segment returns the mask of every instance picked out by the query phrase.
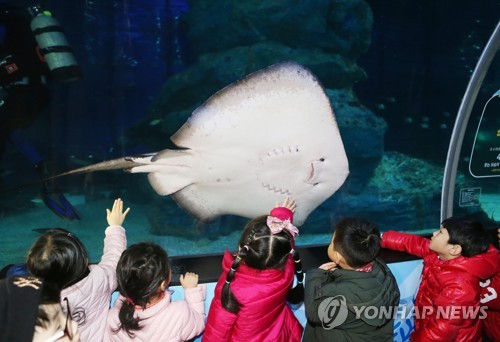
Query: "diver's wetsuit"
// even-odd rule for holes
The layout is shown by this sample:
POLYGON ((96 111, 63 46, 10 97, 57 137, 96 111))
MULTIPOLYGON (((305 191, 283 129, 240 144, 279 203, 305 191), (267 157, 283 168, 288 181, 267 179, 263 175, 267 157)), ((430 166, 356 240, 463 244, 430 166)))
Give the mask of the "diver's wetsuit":
MULTIPOLYGON (((3 155, 5 145, 12 133, 19 129, 25 129, 32 125, 49 103, 49 91, 44 81, 50 76, 48 67, 37 52, 37 44, 30 27, 32 17, 27 8, 4 4, 0 4, 0 24, 4 30, 4 36, 0 48, 0 61, 1 65, 0 76, 0 104, 0 160, 3 155)), ((43 160, 35 153, 27 156, 35 165, 43 160)), ((28 154, 16 141, 10 141, 17 147, 21 148, 23 153, 28 154)))
MULTIPOLYGON (((51 163, 44 160, 35 147, 31 144, 19 132, 29 127, 43 112, 48 107, 50 96, 49 89, 44 82, 51 77, 49 68, 40 50, 30 26, 34 16, 32 12, 35 7, 31 8, 6 4, 0 4, 0 27, 4 29, 0 47, 0 161, 3 157, 6 143, 10 142, 24 155, 30 160, 37 170, 42 180, 52 173, 51 163)), ((41 196, 46 206, 59 216, 68 219, 80 219, 79 214, 58 190, 54 181, 46 181, 42 183, 41 196)))

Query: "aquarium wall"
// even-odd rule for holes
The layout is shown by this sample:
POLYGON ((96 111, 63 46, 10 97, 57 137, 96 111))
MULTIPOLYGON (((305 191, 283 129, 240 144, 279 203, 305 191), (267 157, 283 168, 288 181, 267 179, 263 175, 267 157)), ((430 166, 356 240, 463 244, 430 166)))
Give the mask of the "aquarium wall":
MULTIPOLYGON (((299 246, 328 244, 336 222, 345 216, 361 216, 378 224, 382 231, 393 229, 425 234, 439 228, 443 174, 450 138, 461 101, 475 65, 498 20, 499 2, 491 0, 476 2, 438 1, 376 1, 348 0, 297 1, 112 0, 79 2, 47 1, 42 3, 60 23, 82 72, 82 78, 72 82, 49 80, 50 104, 29 124, 16 131, 16 137, 38 151, 41 159, 52 162, 54 174, 113 159, 177 148, 170 138, 206 100, 223 88, 258 70, 283 61, 293 61, 308 67, 322 84, 331 103, 347 155, 350 173, 342 187, 310 214, 300 227, 299 246)), ((46 190, 32 161, 13 141, 7 140, 0 161, 0 266, 23 261, 28 249, 41 232, 56 227, 68 229, 80 237, 89 250, 92 261, 99 261, 106 225, 106 208, 111 208, 114 198, 121 198, 131 210, 124 223, 129 244, 141 241, 156 241, 173 256, 223 253, 226 248, 234 249, 247 218, 226 214, 210 223, 202 223, 179 206, 172 196, 161 196, 154 191, 145 174, 132 174, 117 170, 78 174, 51 180, 51 190, 62 194, 78 212, 80 219, 65 220, 48 209, 40 195, 46 190)), ((485 104, 499 88, 500 62, 495 57, 478 93, 465 137, 457 172, 455 214, 476 214, 493 228, 499 203, 497 177, 476 177, 470 172, 469 161, 485 104), (470 200, 460 202, 461 194, 470 200)), ((500 130, 497 98, 488 103, 487 121, 500 130)))

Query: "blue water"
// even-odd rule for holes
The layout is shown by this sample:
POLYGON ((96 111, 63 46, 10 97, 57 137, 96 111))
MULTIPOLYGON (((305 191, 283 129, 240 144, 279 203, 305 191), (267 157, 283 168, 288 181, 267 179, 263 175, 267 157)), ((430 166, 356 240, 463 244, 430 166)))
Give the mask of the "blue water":
MULTIPOLYGON (((48 111, 23 132, 44 156, 54 161, 61 171, 127 155, 152 151, 170 146, 166 132, 172 132, 185 120, 167 122, 150 110, 161 101, 160 95, 177 85, 174 77, 197 65, 199 46, 190 46, 188 36, 189 30, 182 18, 190 13, 184 1, 112 0, 114 1, 48 2, 53 14, 62 24, 85 77, 79 82, 51 85, 52 103, 48 111)), ((351 60, 363 70, 364 75, 351 86, 358 102, 388 124, 382 143, 385 152, 394 151, 438 167, 443 167, 456 114, 472 70, 497 20, 499 2, 490 0, 479 3, 443 0, 433 3, 366 1, 372 12, 371 41, 366 51, 351 60)), ((114 198, 120 197, 133 209, 125 222, 129 243, 147 240, 159 241, 172 255, 220 253, 227 247, 234 248, 243 224, 241 220, 224 219, 211 226, 201 225, 170 201, 155 194, 143 176, 125 175, 119 172, 71 177, 58 181, 61 189, 82 215, 82 221, 66 221, 52 214, 39 200, 39 186, 28 186, 12 192, 7 190, 38 178, 32 166, 13 146, 8 146, 0 165, 0 265, 22 261, 29 247, 39 234, 32 229, 63 227, 76 233, 88 247, 93 262, 101 256, 103 233, 106 226, 105 208, 110 207, 114 198), (153 232, 162 225, 167 227, 163 236, 153 232)), ((408 195, 415 187, 397 188, 390 194, 375 191, 368 187, 354 193, 350 184, 337 193, 327 206, 312 214, 298 241, 299 245, 329 243, 335 220, 354 213, 375 220, 384 229, 399 229, 428 233, 439 226, 440 181, 432 178, 432 186, 421 184, 426 193, 411 200, 405 208, 412 213, 399 213, 399 206, 385 214, 372 212, 390 197, 397 203, 408 201, 408 195)), ((289 44, 291 54, 305 48, 310 50, 309 56, 336 53, 335 48, 324 48, 332 41, 318 39, 317 46, 308 46, 314 38, 322 37, 321 31, 300 42, 300 32, 314 32, 323 18, 318 16, 317 22, 292 16, 296 2, 274 4, 269 1, 273 16, 260 19, 252 17, 265 5, 257 2, 235 12, 237 7, 223 1, 206 2, 206 22, 212 26, 200 31, 206 34, 203 46, 208 49, 233 40, 241 46, 254 41, 289 44), (238 31, 235 24, 245 23, 246 30, 238 31), (287 28, 284 32, 272 27, 287 28)), ((473 179, 468 175, 467 159, 481 107, 498 86, 495 72, 490 72, 479 92, 459 169, 465 176, 464 186, 482 188, 479 208, 495 219, 499 203, 496 179, 483 180, 473 179)), ((356 30, 361 24, 355 4, 366 4, 353 2, 352 10, 340 19, 333 14, 323 21, 336 27, 339 43, 357 42, 356 30)), ((192 108, 197 103, 180 103, 191 95, 200 103, 214 92, 208 79, 197 79, 193 76, 191 94, 179 93, 164 106, 192 108)), ((249 70, 267 56, 263 53, 243 60, 228 59, 224 69, 202 74, 215 79, 229 77, 232 70, 249 70)), ((321 6, 328 9, 330 2, 303 1, 300 11, 311 14, 321 6)), ((411 167, 400 165, 384 178, 395 184, 411 167)), ((332 78, 322 82, 335 85, 351 81, 332 78)), ((352 173, 364 174, 362 163, 352 173)), ((498 58, 492 63, 492 70, 499 70, 498 58)), ((353 160, 364 153, 361 145, 357 156, 348 156, 353 160)), ((358 143, 372 143, 354 139, 349 147, 358 143)))

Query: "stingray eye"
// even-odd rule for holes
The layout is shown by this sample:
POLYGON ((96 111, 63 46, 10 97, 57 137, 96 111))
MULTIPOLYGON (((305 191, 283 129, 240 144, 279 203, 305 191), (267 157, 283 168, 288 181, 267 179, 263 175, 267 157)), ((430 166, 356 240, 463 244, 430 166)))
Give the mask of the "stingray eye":
POLYGON ((314 183, 313 186, 316 186, 320 183, 314 183))
POLYGON ((325 158, 320 158, 319 160, 322 162, 326 161, 325 160, 325 158))

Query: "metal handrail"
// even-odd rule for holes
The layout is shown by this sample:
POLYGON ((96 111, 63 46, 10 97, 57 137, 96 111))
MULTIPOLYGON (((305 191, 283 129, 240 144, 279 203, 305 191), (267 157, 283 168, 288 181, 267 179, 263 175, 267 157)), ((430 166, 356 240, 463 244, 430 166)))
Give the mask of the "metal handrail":
POLYGON ((453 215, 453 202, 457 170, 459 158, 465 132, 475 100, 490 65, 500 46, 500 21, 499 21, 484 49, 477 63, 467 87, 456 117, 455 123, 451 137, 447 155, 443 178, 441 197, 441 221, 453 215))

